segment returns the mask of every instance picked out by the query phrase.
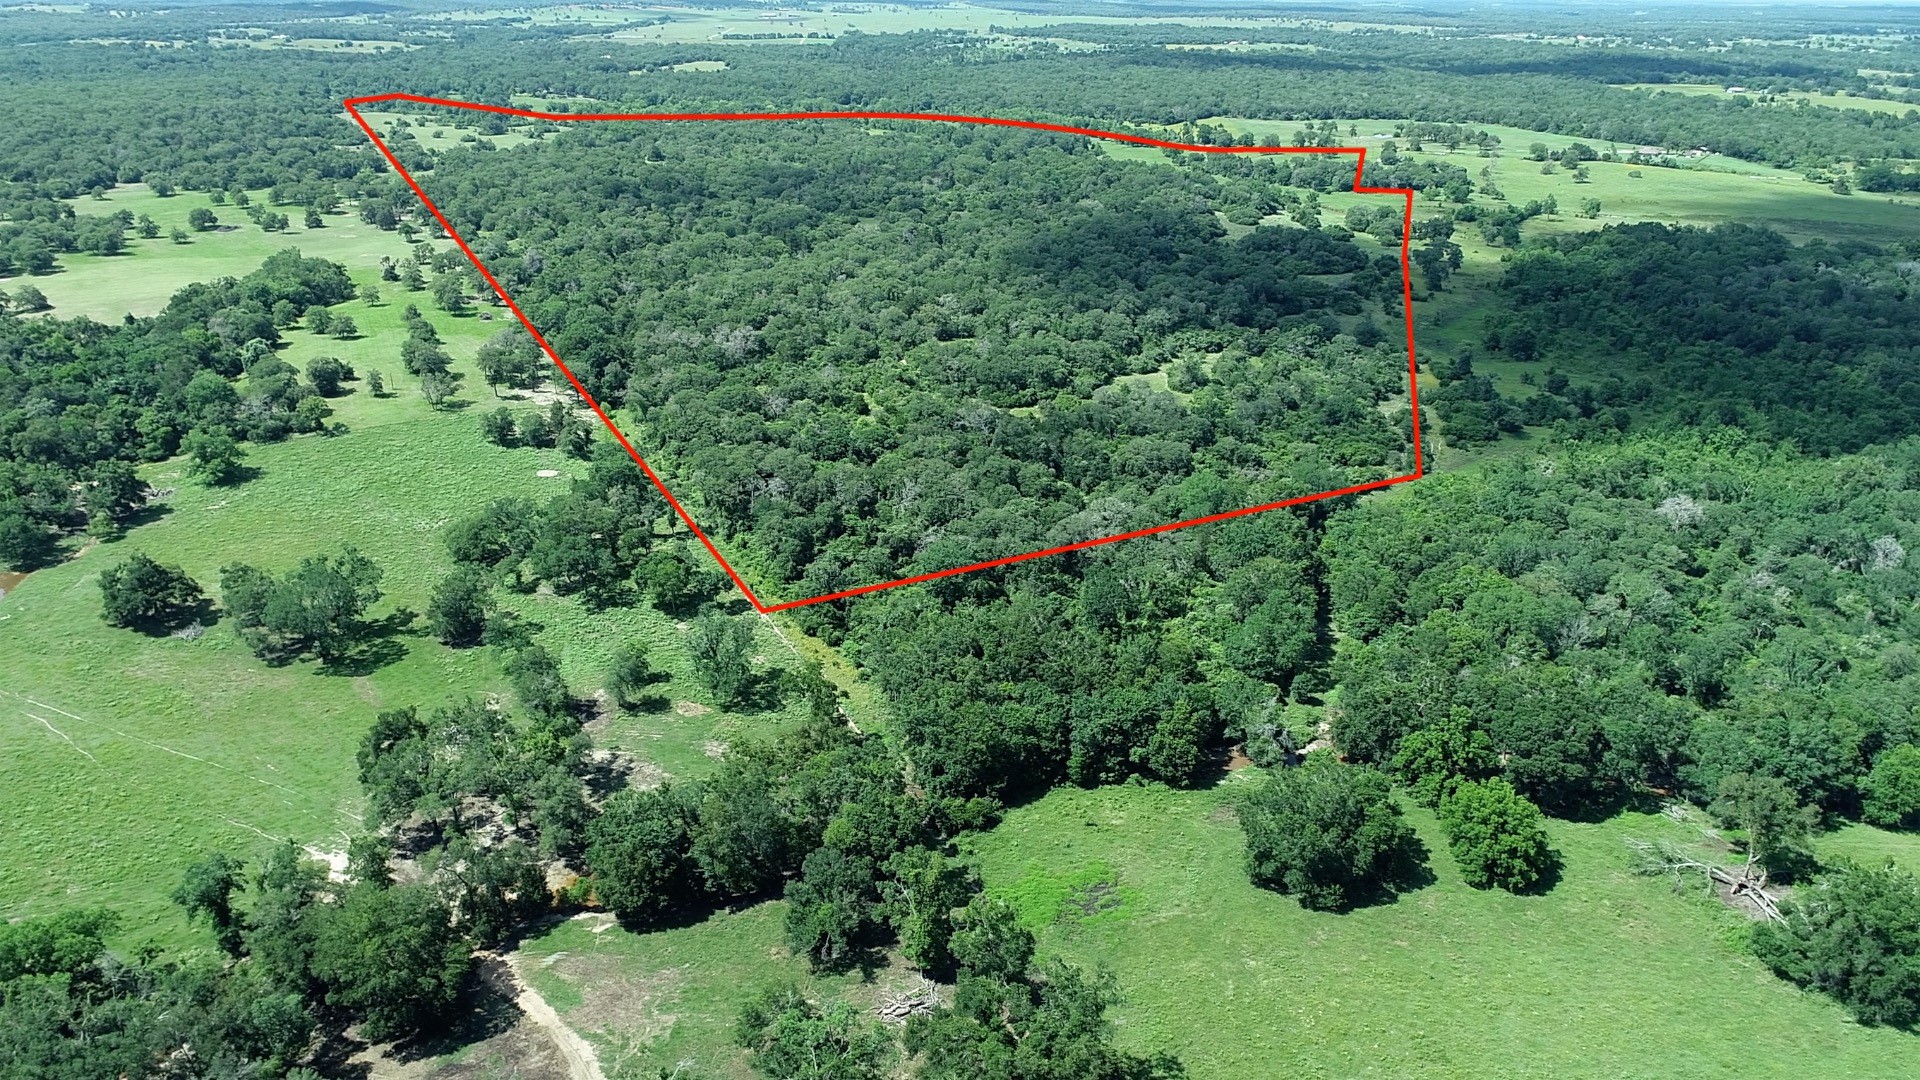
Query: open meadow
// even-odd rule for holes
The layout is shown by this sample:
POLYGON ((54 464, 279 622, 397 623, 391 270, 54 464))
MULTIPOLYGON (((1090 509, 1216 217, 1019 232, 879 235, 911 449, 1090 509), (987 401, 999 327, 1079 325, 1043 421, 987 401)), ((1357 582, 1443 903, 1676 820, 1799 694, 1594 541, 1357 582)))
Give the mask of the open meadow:
MULTIPOLYGON (((1849 95, 1789 91, 1785 93, 1764 96, 1751 90, 1745 94, 1760 106, 1781 107, 1815 106, 1840 109, 1848 109, 1902 116, 1917 109, 1915 105, 1900 101, 1849 95)), ((1648 83, 1617 84, 1621 89, 1644 90, 1655 94, 1668 93, 1689 96, 1729 96, 1727 86, 1720 84, 1648 83)))
MULTIPOLYGON (((416 620, 381 633, 364 664, 325 672, 310 660, 275 668, 255 658, 224 623, 195 639, 152 637, 108 626, 101 618, 97 575, 133 550, 182 567, 216 598, 220 567, 240 560, 276 572, 352 543, 384 570, 384 600, 369 615, 377 623, 399 611, 422 612, 434 581, 452 567, 439 538, 444 524, 501 496, 551 497, 585 466, 555 450, 502 449, 483 441, 477 417, 496 402, 470 365, 474 350, 503 322, 447 315, 392 282, 379 302, 336 305, 359 324, 360 336, 345 341, 290 329, 279 356, 300 368, 320 354, 343 358, 363 377, 331 405, 349 433, 246 448, 255 477, 235 487, 208 488, 186 478, 180 459, 143 468, 148 483, 166 493, 125 537, 26 576, 0 603, 0 754, 29 782, 0 786, 0 815, 10 826, 0 849, 0 906, 22 916, 93 904, 121 909, 136 940, 185 941, 186 923, 166 897, 186 863, 216 848, 247 854, 289 835, 315 852, 336 853, 362 824, 354 751, 377 710, 506 692, 490 649, 447 649, 416 620), (466 382, 456 409, 431 410, 400 366, 401 309, 411 300, 428 310, 466 382), (370 369, 385 373, 389 393, 376 399, 363 381, 370 369)), ((710 708, 682 642, 683 625, 647 605, 590 612, 576 599, 541 593, 500 599, 532 621, 578 695, 597 689, 618 643, 640 639, 667 680, 657 685, 654 711, 604 714, 594 726, 598 740, 675 776, 700 772, 726 741, 778 726, 784 713, 742 715, 710 708)), ((74 260, 67 271, 40 279, 60 314, 148 313, 189 281, 246 273, 266 255, 289 245, 342 262, 360 284, 376 282, 379 256, 405 252, 400 238, 341 215, 326 229, 267 235, 251 224, 186 245, 136 240, 124 256, 74 260)), ((784 666, 818 645, 756 619, 763 662, 784 666)), ((160 214, 202 196, 161 200, 143 190, 110 192, 107 204, 160 214)), ((854 707, 874 716, 871 694, 859 694, 854 707)))
MULTIPOLYGON (((1909 1035, 1858 1025, 1834 1004, 1776 980, 1743 946, 1748 922, 1705 897, 1632 872, 1627 838, 1695 840, 1699 829, 1656 814, 1629 812, 1596 824, 1550 821, 1549 837, 1563 864, 1555 887, 1538 897, 1469 888, 1459 877, 1433 814, 1414 808, 1408 815, 1429 853, 1433 879, 1387 903, 1340 914, 1317 913, 1247 881, 1233 804, 1260 776, 1246 769, 1205 790, 1180 792, 1155 785, 1057 791, 1009 811, 1000 826, 965 841, 991 893, 1010 901, 1038 936, 1040 954, 1113 970, 1125 1002, 1114 1014, 1123 1045, 1177 1052, 1194 1080, 1233 1080, 1254 1076, 1621 1077, 1901 1077, 1909 1035)), ((523 968, 568 1022, 596 1041, 603 1059, 668 1070, 682 1060, 721 1078, 752 1077, 730 1034, 742 990, 794 981, 820 999, 843 998, 863 1007, 914 982, 897 960, 843 975, 813 976, 783 943, 784 902, 767 903, 640 935, 593 916, 571 920, 522 943, 523 968)), ((1857 825, 1821 839, 1819 852, 1871 860, 1912 848, 1907 838, 1857 825)))

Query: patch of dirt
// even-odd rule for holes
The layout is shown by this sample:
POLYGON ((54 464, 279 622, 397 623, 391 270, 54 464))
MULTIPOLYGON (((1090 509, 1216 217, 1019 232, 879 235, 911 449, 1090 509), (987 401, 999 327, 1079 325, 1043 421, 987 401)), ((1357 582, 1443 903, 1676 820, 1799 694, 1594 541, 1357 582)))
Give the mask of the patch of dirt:
POLYGON ((1224 803, 1215 807, 1208 817, 1209 822, 1222 823, 1238 823, 1237 809, 1231 804, 1224 803))
POLYGON ((344 850, 328 850, 309 845, 304 848, 305 853, 314 860, 324 864, 327 868, 327 877, 330 882, 343 883, 349 881, 348 870, 348 853, 344 850))
MULTIPOLYGON (((582 1001, 568 1012, 566 1020, 574 1030, 591 1032, 614 1031, 633 1042, 650 1042, 669 1034, 678 1017, 673 1011, 686 980, 687 967, 677 967, 651 972, 637 972, 620 960, 602 955, 568 953, 552 958, 547 968, 577 988, 582 1001)), ((520 953, 518 962, 529 965, 543 963, 548 959, 520 953)))
POLYGON ((544 385, 520 392, 520 397, 534 404, 545 407, 557 401, 565 403, 578 414, 592 415, 591 411, 584 403, 577 392, 570 386, 555 387, 544 385))
POLYGON ((591 793, 604 797, 626 786, 649 791, 662 785, 670 776, 661 766, 628 753, 613 748, 600 748, 589 751, 584 757, 588 768, 588 783, 591 793))
POLYGON ((684 717, 696 717, 711 713, 711 708, 699 703, 690 701, 673 702, 673 711, 677 714, 684 717))
MULTIPOLYGON (((565 1064, 564 1074, 572 1080, 606 1080, 594 1049, 578 1032, 575 1027, 563 1022, 542 996, 523 980, 518 965, 520 958, 516 955, 507 957, 499 966, 505 981, 504 991, 515 994, 514 1000, 524 1014, 548 1036, 550 1043, 565 1064)), ((599 1030, 602 1025, 596 1025, 594 1030, 599 1030)))
POLYGON ((421 1075, 422 1080, 555 1080, 569 1075, 566 1063, 551 1038, 534 1023, 524 1019, 507 1031, 468 1048, 459 1061, 436 1066, 421 1075))
POLYGON ((706 740, 702 745, 703 751, 708 757, 718 759, 726 753, 729 745, 723 740, 706 740))
POLYGON ((605 689, 595 691, 592 696, 594 716, 583 725, 583 730, 592 735, 598 735, 610 727, 618 712, 610 694, 605 689))
POLYGON ((1230 747, 1224 767, 1225 771, 1231 773, 1252 766, 1253 762, 1245 752, 1244 744, 1240 744, 1230 747))
POLYGON ((542 478, 553 478, 561 475, 559 470, 547 469, 543 469, 536 472, 536 476, 542 478))

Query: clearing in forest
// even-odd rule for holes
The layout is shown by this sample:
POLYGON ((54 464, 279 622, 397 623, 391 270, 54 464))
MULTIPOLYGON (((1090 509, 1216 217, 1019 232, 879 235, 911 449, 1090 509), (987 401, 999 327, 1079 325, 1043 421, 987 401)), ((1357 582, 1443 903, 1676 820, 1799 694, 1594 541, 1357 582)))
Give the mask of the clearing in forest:
POLYGON ((512 311, 555 368, 562 373, 751 604, 760 613, 780 611, 1157 534, 1404 483, 1422 476, 1416 357, 1414 347, 1409 246, 1412 235, 1413 189, 1364 186, 1365 147, 1298 147, 1189 144, 1146 136, 1034 121, 962 115, 860 111, 824 112, 694 114, 613 114, 557 113, 396 93, 347 98, 345 108, 508 309, 512 311), (1353 193, 1368 195, 1394 195, 1404 200, 1399 260, 1407 352, 1408 397, 1411 415, 1412 469, 1404 474, 1005 556, 865 584, 778 603, 763 602, 743 578, 584 385, 359 110, 362 106, 398 104, 447 107, 544 122, 724 122, 820 120, 896 121, 993 126, 1066 134, 1162 150, 1215 154, 1344 154, 1354 157, 1353 193))

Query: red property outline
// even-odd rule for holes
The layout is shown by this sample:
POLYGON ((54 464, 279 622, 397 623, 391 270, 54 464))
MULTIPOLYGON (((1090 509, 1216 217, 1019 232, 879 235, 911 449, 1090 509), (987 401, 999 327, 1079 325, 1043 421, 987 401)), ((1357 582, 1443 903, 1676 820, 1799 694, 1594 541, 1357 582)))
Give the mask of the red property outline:
POLYGON ((1410 188, 1362 187, 1366 147, 1278 147, 1198 145, 1046 122, 950 114, 861 111, 760 113, 661 113, 605 114, 551 113, 401 93, 388 93, 348 98, 342 103, 351 117, 449 235, 496 294, 667 501, 669 505, 758 612, 771 613, 1234 518, 1382 488, 1418 479, 1423 475, 1409 257, 1414 193, 1410 188), (763 604, 569 368, 361 114, 358 106, 397 102, 465 109, 554 122, 607 121, 726 121, 881 120, 977 124, 1055 132, 1159 148, 1205 153, 1238 154, 1289 153, 1354 155, 1354 193, 1401 195, 1406 200, 1400 256, 1407 347, 1414 469, 1409 474, 1121 533, 771 605, 763 604))

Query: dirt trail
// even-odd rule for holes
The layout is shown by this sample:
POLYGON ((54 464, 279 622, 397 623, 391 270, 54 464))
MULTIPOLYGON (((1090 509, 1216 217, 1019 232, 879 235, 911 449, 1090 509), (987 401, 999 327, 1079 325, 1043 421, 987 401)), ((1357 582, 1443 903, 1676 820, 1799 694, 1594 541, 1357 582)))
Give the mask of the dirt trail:
POLYGON ((515 1004, 530 1021, 544 1030, 565 1061, 570 1080, 607 1080, 595 1051, 589 1043, 561 1020, 558 1014, 524 978, 516 955, 501 956, 489 955, 486 959, 499 960, 499 967, 515 995, 515 1004))

